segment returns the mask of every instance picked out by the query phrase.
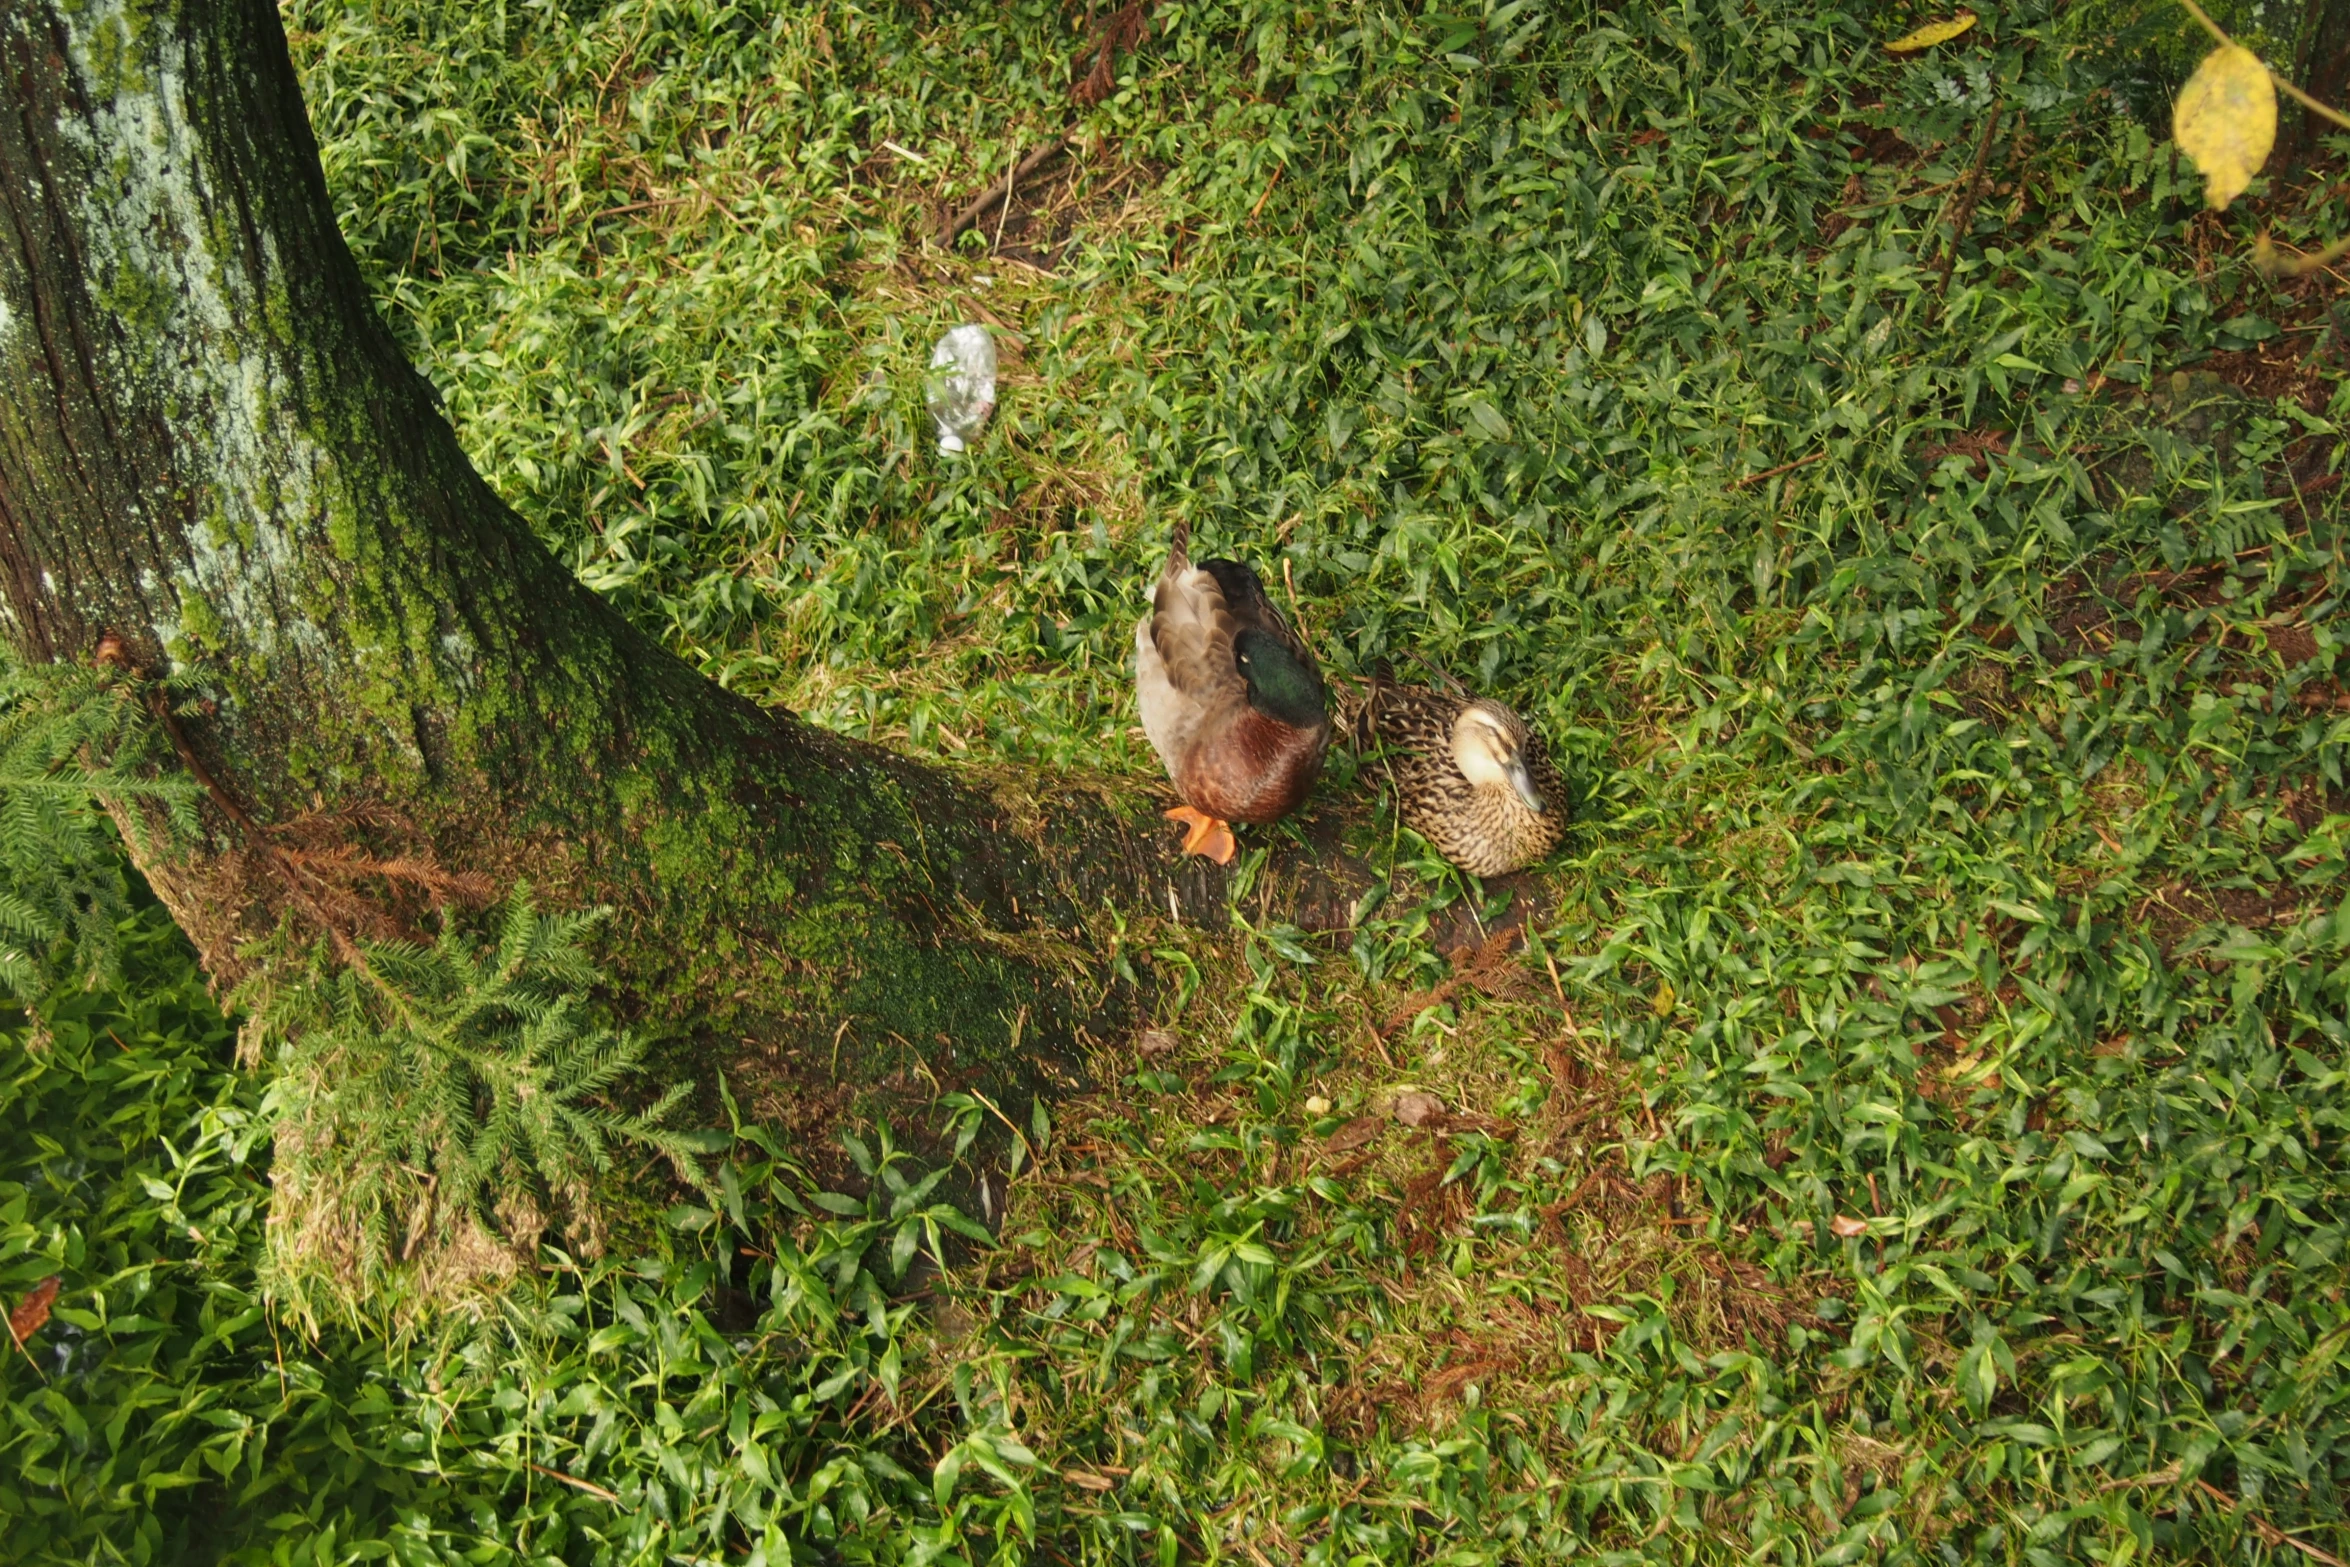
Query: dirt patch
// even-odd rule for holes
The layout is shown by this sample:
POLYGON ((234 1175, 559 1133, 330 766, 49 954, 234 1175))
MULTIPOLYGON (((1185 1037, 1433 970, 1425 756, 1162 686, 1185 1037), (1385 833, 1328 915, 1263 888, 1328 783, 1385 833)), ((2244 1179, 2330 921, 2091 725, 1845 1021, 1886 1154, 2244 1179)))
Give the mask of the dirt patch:
MULTIPOLYGON (((1151 161, 1123 161, 1073 142, 1058 156, 1040 165, 1024 180, 1014 182, 1008 204, 1001 199, 987 206, 970 224, 995 257, 1047 271, 1057 270, 1084 236, 1108 229, 1132 201, 1158 186, 1167 171, 1151 161)), ((952 221, 956 207, 941 207, 933 232, 942 232, 952 221)))
MULTIPOLYGON (((2012 693, 2006 664, 1988 657, 1976 659, 1962 668, 1945 687, 1958 699, 1962 711, 1969 717, 1985 723, 2003 722, 2010 712, 2012 693)), ((2013 638, 2010 628, 2001 626, 1993 634, 1993 640, 2001 645, 2013 638)))
POLYGON ((1822 105, 1826 116, 1804 128, 1805 137, 1814 140, 1845 139, 1851 161, 1882 166, 1912 164, 1920 158, 1920 151, 1905 140, 1897 128, 1875 117, 1884 111, 1881 103, 1856 103, 1841 106, 1832 102, 1822 105))
MULTIPOLYGON (((1693 1344, 1707 1350, 1783 1339, 1787 1325, 1810 1314, 1761 1267, 1694 1233, 1708 1222, 1693 1210, 1681 1185, 1663 1174, 1633 1181, 1617 1152, 1596 1166, 1567 1198, 1539 1209, 1540 1235, 1560 1251, 1560 1272, 1569 1303, 1577 1309, 1634 1294, 1653 1294, 1664 1277, 1672 1275, 1681 1307, 1677 1329, 1693 1344)), ((1617 1328, 1611 1321, 1585 1314, 1580 1318, 1590 1353, 1597 1353, 1617 1328)))
POLYGON ((2172 880, 2157 887, 2132 910, 2133 922, 2143 925, 2168 957, 2196 932, 2216 926, 2236 926, 2257 932, 2296 924, 2315 909, 2302 889, 2281 885, 2258 888, 2207 888, 2172 880))
POLYGON ((2171 497, 2155 453, 2166 446, 2208 449, 2213 461, 2224 464, 2233 457, 2236 433, 2257 410, 2254 402, 2236 382, 2207 367, 2155 377, 2140 394, 2112 403, 2102 434, 2093 438, 2089 464, 2105 502, 2116 505, 2130 496, 2152 496, 2168 504, 2171 497))
MULTIPOLYGON (((2313 414, 2322 414, 2345 366, 2350 364, 2350 308, 2337 298, 2338 285, 2325 269, 2301 277, 2278 280, 2271 285, 2260 308, 2279 322, 2279 334, 2247 349, 2216 351, 2194 365, 2194 371, 2215 376, 2256 399, 2289 399, 2313 414)), ((2307 194, 2293 191, 2281 205, 2272 198, 2271 204, 2282 214, 2286 205, 2297 205, 2307 194)))
POLYGON ((2278 337, 2251 349, 2215 351, 2196 365, 2196 370, 2221 380, 2243 393, 2260 401, 2289 400, 2314 414, 2323 412, 2331 386, 2307 337, 2278 337))
POLYGON ((2300 784, 2277 789, 2269 800, 2275 812, 2289 820, 2305 835, 2312 832, 2327 816, 2350 813, 2350 795, 2316 780, 2307 780, 2300 784))
MULTIPOLYGON (((2255 572, 2261 568, 2242 557, 2235 561, 2211 561, 2179 571, 2129 571, 2111 560, 2086 565, 2051 584, 2044 601, 2048 631, 2040 654, 2053 663, 2104 655, 2119 641, 2144 635, 2145 616, 2172 609, 2188 612, 2181 640, 2197 643, 2219 642, 2248 669, 2275 659, 2286 670, 2297 669, 2322 655, 2320 641, 2300 612, 2324 590, 2323 578, 2313 578, 2298 595, 2289 592, 2268 604, 2269 613, 2257 619, 2233 620, 2225 611, 2245 600, 2243 566, 2255 572)), ((2334 683, 2323 676, 2305 683, 2304 705, 2329 705, 2334 683)), ((1994 646, 2011 638, 1994 636, 1994 646)))

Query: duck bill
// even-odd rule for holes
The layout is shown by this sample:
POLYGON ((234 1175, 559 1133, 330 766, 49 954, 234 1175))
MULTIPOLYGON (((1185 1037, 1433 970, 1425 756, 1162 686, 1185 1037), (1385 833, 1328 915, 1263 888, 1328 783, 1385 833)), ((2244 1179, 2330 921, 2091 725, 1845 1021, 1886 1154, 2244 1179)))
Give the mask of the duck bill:
POLYGON ((1509 781, 1517 794, 1530 810, 1538 814, 1545 810, 1545 802, 1535 786, 1529 772, 1522 761, 1511 763, 1508 773, 1509 781))

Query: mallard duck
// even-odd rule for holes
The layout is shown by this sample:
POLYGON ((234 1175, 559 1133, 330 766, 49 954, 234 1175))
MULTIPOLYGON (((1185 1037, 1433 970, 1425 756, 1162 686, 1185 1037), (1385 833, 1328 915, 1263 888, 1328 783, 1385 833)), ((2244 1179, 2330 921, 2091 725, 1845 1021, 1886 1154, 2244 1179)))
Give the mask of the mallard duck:
POLYGON ((1246 565, 1218 558, 1193 565, 1188 558, 1188 524, 1179 523, 1148 612, 1135 631, 1140 714, 1144 728, 1185 803, 1164 814, 1188 828, 1182 851, 1227 864, 1236 850, 1231 822, 1270 823, 1301 803, 1319 774, 1330 732, 1324 684, 1311 654, 1273 606, 1256 574, 1246 565))
POLYGON ((1568 812, 1567 794, 1540 738, 1516 713, 1499 702, 1374 680, 1356 721, 1358 739, 1382 741, 1403 818, 1456 866, 1476 876, 1492 876, 1521 868, 1548 853, 1562 838, 1568 812))

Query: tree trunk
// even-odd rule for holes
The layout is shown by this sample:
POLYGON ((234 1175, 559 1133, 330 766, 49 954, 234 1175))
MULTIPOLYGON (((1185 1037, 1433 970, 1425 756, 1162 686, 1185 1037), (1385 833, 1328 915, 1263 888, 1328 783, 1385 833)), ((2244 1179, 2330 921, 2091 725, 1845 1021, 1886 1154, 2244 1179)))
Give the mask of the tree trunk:
MULTIPOLYGON (((2336 109, 2350 108, 2350 0, 2306 0, 2301 26, 2294 81, 2318 101, 2336 109)), ((2319 137, 2337 128, 2296 104, 2291 111, 2292 126, 2287 151, 2293 163, 2305 163, 2317 154, 2319 137)))
POLYGON ((278 17, 269 0, 0 0, 0 386, 0 614, 28 660, 90 659, 111 636, 135 668, 191 677, 203 704, 177 726, 193 767, 214 786, 206 842, 176 846, 142 867, 218 977, 237 974, 239 946, 289 917, 352 937, 401 926, 435 896, 529 878, 554 903, 615 907, 615 979, 631 1002, 667 1022, 693 1019, 730 1068, 817 1118, 838 1111, 860 1084, 1024 1079, 1110 997, 1103 901, 1216 919, 1227 892, 1221 871, 1175 864, 1147 800, 1060 780, 949 773, 840 738, 728 694, 667 654, 571 577, 478 477, 373 310, 334 221, 278 17))

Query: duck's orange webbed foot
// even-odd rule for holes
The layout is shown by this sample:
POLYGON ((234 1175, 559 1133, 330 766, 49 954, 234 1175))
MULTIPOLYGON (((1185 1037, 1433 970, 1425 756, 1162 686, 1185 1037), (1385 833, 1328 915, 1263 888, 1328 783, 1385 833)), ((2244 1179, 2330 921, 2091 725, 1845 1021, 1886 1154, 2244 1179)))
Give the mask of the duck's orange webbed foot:
POLYGON ((1182 847, 1182 853, 1203 855, 1220 865, 1229 863, 1236 853, 1236 841, 1227 823, 1185 805, 1166 810, 1165 818, 1185 824, 1188 835, 1182 847))

